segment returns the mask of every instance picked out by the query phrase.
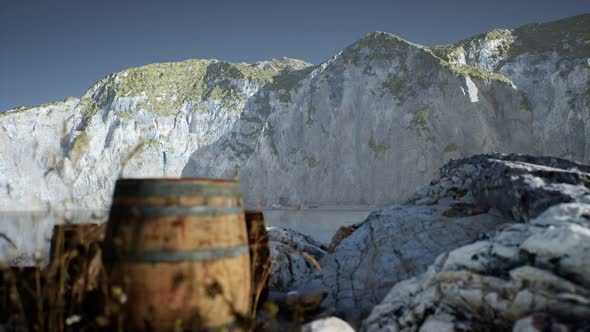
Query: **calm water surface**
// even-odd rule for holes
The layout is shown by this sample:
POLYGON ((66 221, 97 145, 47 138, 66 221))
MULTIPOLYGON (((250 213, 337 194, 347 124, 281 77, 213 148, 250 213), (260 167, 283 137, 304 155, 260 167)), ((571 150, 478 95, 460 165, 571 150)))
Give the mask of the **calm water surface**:
MULTIPOLYGON (((108 211, 70 211, 49 213, 37 212, 0 212, 0 259, 5 262, 16 263, 20 265, 32 265, 34 254, 47 261, 49 253, 49 244, 54 224, 73 223, 101 223, 107 221, 108 211)), ((327 244, 336 230, 341 226, 361 222, 367 217, 371 210, 370 208, 361 208, 336 207, 332 208, 326 208, 295 210, 288 209, 274 210, 264 210, 265 220, 268 226, 281 226, 293 229, 311 236, 317 240, 327 244)))

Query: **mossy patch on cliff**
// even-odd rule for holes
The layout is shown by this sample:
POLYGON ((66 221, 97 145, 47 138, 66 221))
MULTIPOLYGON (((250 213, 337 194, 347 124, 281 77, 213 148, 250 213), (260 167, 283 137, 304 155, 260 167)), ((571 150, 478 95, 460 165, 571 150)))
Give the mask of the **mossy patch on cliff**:
POLYGON ((383 83, 383 87, 389 90, 389 91, 392 95, 397 96, 402 94, 404 90, 404 83, 401 79, 393 78, 383 83))
POLYGON ((142 109, 160 115, 172 115, 177 113, 185 103, 191 102, 193 104, 209 100, 216 100, 222 102, 223 107, 237 109, 237 104, 245 98, 239 93, 240 89, 236 85, 238 81, 248 81, 262 85, 272 80, 272 73, 246 64, 238 64, 221 61, 207 60, 188 60, 183 62, 150 64, 146 66, 124 70, 107 78, 105 84, 108 89, 114 90, 118 97, 133 97, 136 103, 132 107, 136 109, 142 109))
POLYGON ((398 100, 398 105, 402 105, 410 98, 416 98, 417 92, 412 83, 405 80, 399 77, 395 76, 384 82, 382 86, 393 96, 395 96, 398 100))
POLYGON ((302 60, 283 57, 282 58, 269 60, 270 61, 263 61, 257 62, 251 65, 251 67, 264 70, 272 74, 276 74, 284 70, 297 70, 302 69, 313 66, 311 63, 306 62, 302 60))
POLYGON ((0 117, 4 117, 20 113, 34 109, 34 107, 26 107, 20 106, 22 107, 15 108, 15 109, 2 112, 0 112, 0 117))
POLYGON ((120 118, 125 119, 123 120, 128 120, 132 119, 132 115, 126 112, 117 111, 115 114, 120 118))
POLYGON ((80 132, 74 139, 72 142, 70 151, 69 152, 69 157, 73 164, 76 164, 88 146, 90 142, 90 138, 88 136, 86 132, 80 132))
POLYGON ((303 159, 304 162, 306 162, 309 168, 313 168, 317 167, 320 163, 313 155, 306 155, 303 159))
POLYGON ((450 143, 444 148, 443 152, 448 153, 453 152, 458 150, 458 146, 454 143, 450 143))
POLYGON ((389 145, 381 144, 377 143, 372 134, 368 142, 368 146, 374 154, 375 155, 375 159, 380 160, 382 160, 386 151, 389 149, 389 145))
POLYGON ((462 40, 456 43, 448 45, 438 45, 428 48, 434 55, 442 60, 442 64, 454 72, 471 78, 489 81, 492 80, 508 84, 513 84, 507 77, 493 71, 488 67, 501 61, 508 57, 512 46, 516 38, 510 30, 502 29, 495 29, 488 32, 462 40), (491 53, 482 55, 475 51, 481 49, 485 45, 490 49, 491 53), (480 61, 492 61, 483 66, 480 61))
POLYGON ((491 71, 486 70, 465 64, 452 63, 440 57, 434 52, 431 51, 431 54, 439 59, 441 65, 456 74, 469 77, 473 79, 488 81, 493 81, 502 83, 512 85, 512 81, 504 75, 491 71))
POLYGON ((481 69, 472 66, 466 65, 461 65, 459 66, 446 63, 445 65, 453 72, 464 76, 468 76, 473 79, 477 79, 487 81, 494 81, 512 85, 512 81, 503 75, 494 72, 481 69))
POLYGON ((520 103, 520 110, 522 111, 531 112, 532 110, 530 103, 527 97, 523 95, 522 96, 520 103))
POLYGON ((59 101, 45 103, 37 106, 18 106, 13 109, 4 111, 0 111, 0 117, 8 116, 28 111, 35 111, 41 108, 49 108, 47 112, 48 116, 52 114, 55 110, 63 111, 71 111, 71 108, 66 108, 64 107, 66 103, 75 101, 78 99, 74 97, 68 97, 64 99, 59 101))
POLYGON ((410 120, 410 125, 414 128, 425 128, 426 124, 427 124, 426 117, 426 112, 424 111, 419 111, 415 113, 414 114, 411 121, 410 120))
POLYGON ((291 101, 291 91, 302 88, 302 82, 308 75, 313 69, 315 67, 308 67, 300 70, 284 71, 277 75, 272 78, 272 81, 269 85, 269 90, 275 92, 278 96, 279 101, 286 103, 291 101))
POLYGON ((506 84, 512 85, 512 81, 505 76, 496 72, 479 68, 462 62, 472 48, 476 48, 483 42, 493 40, 497 41, 495 52, 492 56, 499 61, 507 56, 510 46, 514 40, 514 38, 509 30, 497 29, 486 33, 460 41, 454 44, 448 45, 439 45, 430 47, 426 50, 439 60, 441 65, 446 68, 457 74, 475 79, 487 81, 494 81, 506 84))
POLYGON ((448 62, 453 63, 457 63, 462 56, 466 53, 462 45, 451 44, 449 45, 436 45, 431 47, 430 49, 433 53, 433 54, 442 59, 448 62))
POLYGON ((430 50, 439 57, 453 64, 458 64, 462 58, 468 61, 478 61, 478 59, 469 58, 475 54, 472 50, 481 48, 484 44, 493 45, 492 53, 488 55, 488 56, 497 60, 501 60, 507 56, 512 45, 515 39, 515 37, 510 30, 502 29, 496 29, 462 40, 456 43, 448 45, 438 45, 430 47, 430 50))

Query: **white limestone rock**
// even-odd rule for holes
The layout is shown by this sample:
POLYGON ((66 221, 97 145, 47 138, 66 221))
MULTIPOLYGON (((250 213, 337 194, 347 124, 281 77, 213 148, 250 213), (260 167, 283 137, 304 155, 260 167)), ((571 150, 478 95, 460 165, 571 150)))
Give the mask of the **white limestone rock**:
POLYGON ((274 291, 281 291, 286 292, 295 289, 310 278, 313 272, 321 268, 318 263, 327 252, 326 246, 314 240, 310 237, 293 230, 281 227, 268 227, 269 242, 271 257, 271 276, 269 284, 269 288, 274 291))
MULTIPOLYGON (((364 323, 363 330, 370 331, 380 331, 389 327, 402 331, 419 329, 429 331, 428 326, 422 323, 442 314, 453 316, 454 327, 469 326, 473 329, 484 329, 492 326, 510 328, 515 321, 535 312, 547 312, 560 317, 572 317, 581 322, 585 321, 590 313, 590 292, 587 287, 588 275, 580 273, 575 274, 560 266, 559 260, 548 262, 538 261, 522 249, 522 244, 539 234, 545 234, 546 228, 536 227, 534 220, 531 225, 517 224, 502 231, 490 241, 483 241, 441 255, 425 274, 419 277, 407 280, 396 285, 385 298, 382 303, 374 308, 371 314, 364 323), (512 255, 501 256, 494 254, 496 248, 508 246, 511 242, 517 249, 511 251, 512 255)), ((570 251, 566 257, 571 256, 581 260, 581 267, 588 264, 588 257, 584 250, 570 251)), ((564 237, 565 242, 575 239, 576 235, 569 233, 570 237, 564 237)))
POLYGON ((353 332, 355 331, 349 324, 342 320, 336 317, 329 317, 313 321, 302 326, 301 331, 304 332, 353 332))
POLYGON ((590 314, 590 260, 588 243, 590 239, 590 206, 587 184, 590 173, 590 167, 558 158, 492 154, 482 155, 451 162, 441 168, 441 178, 456 174, 467 165, 473 167, 471 193, 475 203, 487 205, 522 223, 508 224, 499 228, 495 234, 438 256, 423 274, 398 283, 392 288, 382 302, 374 308, 361 327, 366 331, 392 330, 397 331, 435 331, 449 329, 486 330, 493 328, 524 330, 534 327, 561 326, 559 321, 574 322, 576 326, 588 326, 590 314), (526 318, 541 312, 549 315, 540 321, 526 318))

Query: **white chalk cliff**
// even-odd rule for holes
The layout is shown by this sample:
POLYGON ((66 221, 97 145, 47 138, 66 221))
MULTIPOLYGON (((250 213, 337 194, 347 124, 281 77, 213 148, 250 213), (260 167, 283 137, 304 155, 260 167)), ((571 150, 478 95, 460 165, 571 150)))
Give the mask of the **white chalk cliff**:
POLYGON ((590 158, 590 15, 582 15, 554 22, 528 25, 512 30, 496 30, 446 46, 422 47, 385 32, 370 33, 330 59, 316 66, 287 58, 250 64, 232 63, 214 60, 191 60, 132 68, 107 76, 94 85, 81 97, 35 107, 14 109, 0 114, 0 210, 58 208, 108 208, 116 177, 231 177, 237 166, 246 205, 297 204, 385 204, 397 201, 436 175, 436 169, 450 159, 491 151, 557 155, 585 162, 590 158))

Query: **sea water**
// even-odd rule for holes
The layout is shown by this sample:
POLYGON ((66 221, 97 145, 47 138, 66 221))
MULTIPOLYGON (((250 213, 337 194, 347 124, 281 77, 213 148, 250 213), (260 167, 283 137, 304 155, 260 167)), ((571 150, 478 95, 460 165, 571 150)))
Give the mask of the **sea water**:
MULTIPOLYGON (((21 211, 17 212, 0 212, 0 262, 20 266, 34 265, 38 261, 47 262, 49 257, 50 243, 54 225, 59 224, 104 223, 108 217, 108 211, 77 211, 57 212, 21 211)), ((326 207, 311 209, 273 209, 263 210, 266 226, 280 226, 296 230, 328 245, 332 236, 341 226, 355 224, 361 222, 367 217, 372 209, 361 207, 326 207)))

